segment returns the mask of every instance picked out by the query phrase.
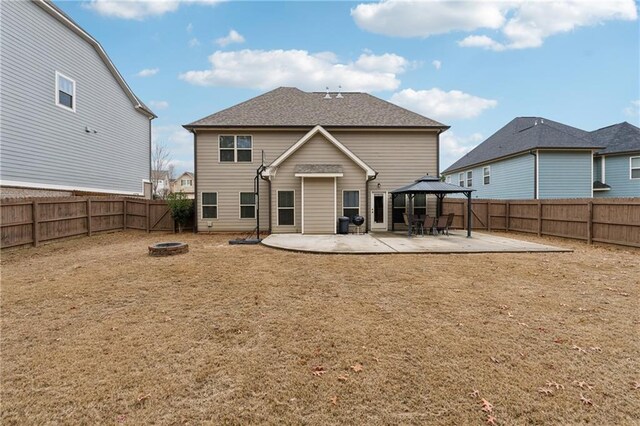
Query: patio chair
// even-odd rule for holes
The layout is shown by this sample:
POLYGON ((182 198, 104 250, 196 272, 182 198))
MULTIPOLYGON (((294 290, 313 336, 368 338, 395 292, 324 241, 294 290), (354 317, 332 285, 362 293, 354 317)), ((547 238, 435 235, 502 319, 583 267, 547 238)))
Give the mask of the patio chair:
POLYGON ((436 225, 436 219, 435 217, 431 217, 427 214, 422 222, 422 228, 423 236, 425 230, 430 233, 435 235, 436 231, 435 229, 436 225))
POLYGON ((410 235, 415 232, 416 233, 417 233, 416 222, 412 220, 410 220, 409 216, 405 213, 403 213, 403 219, 405 224, 408 228, 409 235, 410 235))
POLYGON ((455 216, 454 213, 449 213, 447 217, 446 231, 447 237, 449 234, 449 229, 451 226, 453 222, 455 216))
POLYGON ((446 226, 448 218, 447 216, 442 215, 437 218, 437 222, 435 226, 436 232, 439 233, 443 233, 447 230, 446 226))

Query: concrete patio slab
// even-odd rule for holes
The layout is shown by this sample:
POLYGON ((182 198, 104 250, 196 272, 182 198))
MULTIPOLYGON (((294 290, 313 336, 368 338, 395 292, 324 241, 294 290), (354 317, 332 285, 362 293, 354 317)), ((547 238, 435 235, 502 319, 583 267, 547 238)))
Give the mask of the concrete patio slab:
POLYGON ((453 231, 450 236, 416 236, 408 238, 406 233, 372 233, 360 235, 313 235, 291 234, 272 234, 263 240, 262 244, 269 247, 302 252, 346 254, 383 254, 406 253, 517 253, 538 252, 569 252, 573 250, 563 248, 507 238, 485 233, 474 232, 472 238, 466 238, 466 232, 460 231, 453 231))

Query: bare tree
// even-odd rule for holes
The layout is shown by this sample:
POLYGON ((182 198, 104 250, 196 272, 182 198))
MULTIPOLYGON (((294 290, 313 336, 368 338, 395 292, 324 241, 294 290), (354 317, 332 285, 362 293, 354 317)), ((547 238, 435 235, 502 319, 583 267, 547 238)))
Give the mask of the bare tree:
POLYGON ((173 173, 173 168, 171 165, 171 154, 168 148, 164 143, 156 142, 153 146, 152 151, 151 164, 152 168, 151 173, 152 190, 154 197, 164 198, 170 191, 170 184, 173 173))

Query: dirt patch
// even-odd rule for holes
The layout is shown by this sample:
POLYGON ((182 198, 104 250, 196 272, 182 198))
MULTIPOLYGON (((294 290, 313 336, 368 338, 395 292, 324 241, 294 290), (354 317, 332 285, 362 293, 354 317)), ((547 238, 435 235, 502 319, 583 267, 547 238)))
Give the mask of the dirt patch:
POLYGON ((574 253, 453 255, 320 255, 286 252, 258 246, 229 246, 229 236, 184 235, 179 238, 190 245, 189 254, 156 259, 147 255, 147 246, 168 236, 127 232, 61 242, 2 253, 1 326, 2 423, 219 423, 481 424, 494 415, 497 424, 637 424, 640 420, 639 251, 587 245, 558 239, 515 236, 531 241, 573 248, 574 253))

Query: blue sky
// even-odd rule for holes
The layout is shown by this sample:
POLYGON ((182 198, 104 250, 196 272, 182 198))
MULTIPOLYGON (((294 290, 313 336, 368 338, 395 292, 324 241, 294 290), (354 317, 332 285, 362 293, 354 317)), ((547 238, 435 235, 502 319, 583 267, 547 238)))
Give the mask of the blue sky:
POLYGON ((55 3, 101 43, 136 94, 160 116, 154 122, 154 139, 170 146, 177 171, 193 169, 192 138, 180 126, 284 84, 321 92, 327 85, 334 89, 340 84, 345 91, 366 91, 452 126, 443 136, 441 165, 443 169, 516 116, 541 116, 588 130, 624 121, 640 125, 640 32, 637 14, 638 4, 632 0, 509 2, 472 2, 435 0, 416 2, 388 0, 373 3, 351 2, 218 2, 214 0, 156 1, 124 1, 100 0, 85 2, 59 1, 55 3))

